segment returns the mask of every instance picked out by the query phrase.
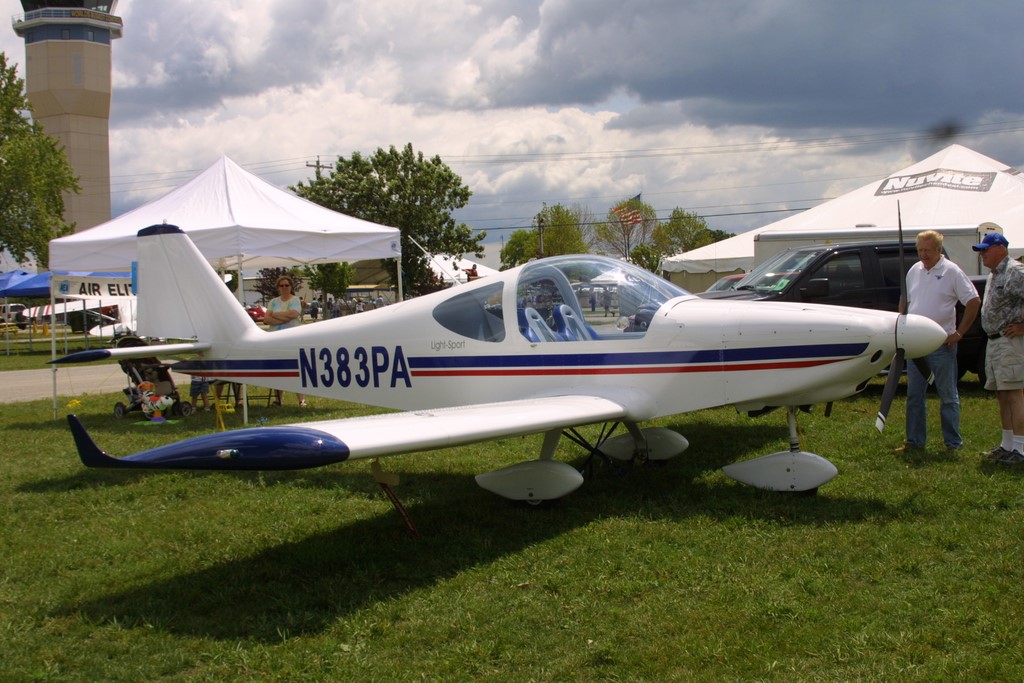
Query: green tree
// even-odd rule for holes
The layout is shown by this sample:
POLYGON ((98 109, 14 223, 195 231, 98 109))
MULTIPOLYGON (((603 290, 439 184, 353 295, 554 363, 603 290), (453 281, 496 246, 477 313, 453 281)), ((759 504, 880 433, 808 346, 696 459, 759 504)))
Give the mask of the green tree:
POLYGON ((543 253, 538 256, 550 256, 568 254, 587 253, 589 249, 585 239, 584 226, 592 220, 590 213, 580 205, 569 207, 558 204, 549 207, 545 204, 537 217, 538 246, 540 246, 540 231, 543 230, 543 253))
POLYGON ((663 255, 655 247, 650 244, 642 244, 635 247, 630 254, 630 261, 636 265, 655 273, 659 272, 660 263, 663 255))
POLYGON ((343 262, 339 263, 330 263, 308 266, 303 269, 303 275, 306 279, 311 291, 316 295, 329 295, 336 299, 344 295, 354 279, 355 269, 348 263, 343 262))
MULTIPOLYGON (((355 151, 350 158, 338 157, 333 171, 325 175, 317 168, 315 177, 292 188, 299 195, 325 207, 379 224, 398 228, 401 232, 402 268, 406 292, 414 296, 436 287, 436 279, 421 248, 429 253, 460 258, 468 252, 482 259, 484 232, 474 235, 466 224, 457 224, 451 213, 467 204, 472 192, 438 155, 428 159, 408 143, 402 150, 378 148, 369 158, 355 151)), ((394 266, 389 264, 393 283, 396 278, 394 266)))
POLYGON ((578 205, 568 207, 558 204, 549 207, 544 203, 541 211, 537 214, 534 227, 528 230, 516 230, 501 251, 501 269, 507 269, 524 263, 532 258, 567 254, 588 253, 589 249, 586 226, 593 221, 593 216, 585 207, 578 205))
POLYGON ((668 220, 656 227, 652 234, 652 244, 657 252, 664 256, 668 256, 692 250, 706 245, 723 238, 717 235, 731 236, 729 234, 709 229, 705 219, 695 213, 676 207, 672 212, 668 220))
POLYGON ((500 269, 505 270, 523 264, 535 257, 538 251, 538 243, 536 230, 521 229, 514 231, 500 251, 500 269))
POLYGON ((8 66, 6 55, 0 51, 0 249, 7 249, 17 261, 22 261, 31 254, 42 268, 48 265, 48 240, 73 232, 73 226, 64 222, 64 192, 79 192, 77 178, 57 140, 46 135, 38 123, 30 119, 32 107, 24 91, 24 81, 17 76, 16 66, 8 66))

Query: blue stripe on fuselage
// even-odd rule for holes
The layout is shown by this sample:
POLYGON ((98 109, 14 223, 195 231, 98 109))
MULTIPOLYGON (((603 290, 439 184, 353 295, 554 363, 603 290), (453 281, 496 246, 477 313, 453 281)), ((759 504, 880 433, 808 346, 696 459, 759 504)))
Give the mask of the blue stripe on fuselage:
POLYGON ((821 358, 846 358, 858 355, 868 347, 867 343, 849 343, 845 344, 831 344, 703 350, 566 354, 542 354, 465 356, 442 356, 408 357, 410 370, 461 368, 583 366, 593 367, 607 365, 627 366, 640 365, 668 365, 724 363, 821 358))
POLYGON ((230 371, 234 372, 243 371, 298 373, 298 362, 297 358, 287 359, 264 359, 214 360, 187 360, 176 363, 173 368, 177 372, 198 374, 205 371, 215 374, 216 371, 230 371))
MULTIPOLYGON (((415 356, 407 358, 410 371, 430 370, 509 368, 586 367, 619 366, 700 365, 763 362, 805 359, 827 359, 838 360, 858 356, 869 346, 865 343, 845 343, 765 347, 637 352, 538 354, 442 356, 415 356)), ((277 376, 297 377, 299 373, 298 359, 264 358, 229 360, 192 360, 180 361, 173 366, 174 370, 182 373, 257 377, 277 376)))

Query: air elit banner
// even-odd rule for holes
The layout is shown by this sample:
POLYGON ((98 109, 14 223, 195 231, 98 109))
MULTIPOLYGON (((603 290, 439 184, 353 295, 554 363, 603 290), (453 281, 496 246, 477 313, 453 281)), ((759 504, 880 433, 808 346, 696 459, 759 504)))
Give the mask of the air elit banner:
POLYGON ((51 288, 56 298, 85 299, 108 299, 128 297, 133 296, 130 278, 126 275, 122 277, 113 277, 108 275, 96 274, 73 275, 67 274, 54 274, 51 280, 51 288))
POLYGON ((875 196, 886 196, 919 190, 932 187, 973 192, 986 192, 990 190, 996 177, 996 172, 972 172, 949 169, 936 169, 931 171, 910 175, 889 177, 883 181, 875 192, 875 196))

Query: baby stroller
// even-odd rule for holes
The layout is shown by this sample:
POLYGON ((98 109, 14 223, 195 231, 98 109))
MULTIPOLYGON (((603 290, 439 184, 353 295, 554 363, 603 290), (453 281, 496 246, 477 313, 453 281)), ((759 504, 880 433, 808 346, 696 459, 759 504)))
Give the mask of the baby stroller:
MULTIPOLYGON (((114 407, 114 415, 120 419, 132 411, 143 411, 144 394, 139 385, 149 381, 155 385, 155 394, 172 398, 174 402, 169 412, 173 415, 187 417, 193 413, 193 405, 188 401, 182 401, 175 385, 168 365, 162 363, 155 357, 120 359, 118 364, 128 377, 129 383, 123 390, 128 402, 117 402, 114 407)), ((136 336, 122 336, 114 342, 116 348, 147 346, 147 342, 136 336)))

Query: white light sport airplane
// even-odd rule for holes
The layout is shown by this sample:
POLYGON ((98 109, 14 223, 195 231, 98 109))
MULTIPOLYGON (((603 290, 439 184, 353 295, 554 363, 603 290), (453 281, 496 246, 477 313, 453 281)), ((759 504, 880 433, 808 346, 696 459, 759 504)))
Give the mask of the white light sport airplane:
POLYGON ((176 363, 175 371, 403 410, 392 414, 241 429, 193 438, 117 459, 99 450, 75 415, 68 417, 82 461, 88 466, 230 470, 296 469, 544 432, 540 458, 476 476, 479 485, 509 499, 535 502, 562 497, 584 481, 578 469, 552 458, 563 430, 594 423, 622 422, 629 431, 595 445, 601 454, 621 459, 664 459, 681 453, 689 443, 672 429, 639 427, 641 421, 727 404, 746 411, 788 407, 792 449, 724 467, 725 473, 752 486, 781 491, 813 490, 837 474, 833 463, 798 448, 795 408, 852 396, 899 355, 913 358, 927 354, 945 341, 944 331, 924 317, 841 307, 768 302, 710 301, 693 296, 648 272, 615 259, 583 255, 546 258, 458 287, 364 313, 268 333, 255 325, 186 235, 175 226, 160 225, 139 232, 139 326, 146 335, 194 340, 175 344, 81 352, 54 362, 79 362, 113 357, 194 354, 196 358, 176 363), (611 294, 610 315, 604 311, 603 292, 611 294), (589 296, 600 288, 596 310, 589 296))

